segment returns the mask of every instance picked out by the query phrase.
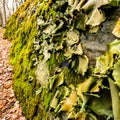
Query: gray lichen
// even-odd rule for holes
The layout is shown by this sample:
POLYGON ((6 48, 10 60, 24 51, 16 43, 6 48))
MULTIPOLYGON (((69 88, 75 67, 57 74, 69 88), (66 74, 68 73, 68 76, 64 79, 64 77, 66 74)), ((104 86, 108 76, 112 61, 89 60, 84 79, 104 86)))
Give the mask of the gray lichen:
POLYGON ((115 95, 117 102, 118 107, 119 105, 119 98, 118 96, 120 84, 119 77, 119 62, 120 56, 119 48, 120 44, 119 40, 113 41, 117 38, 112 34, 112 30, 113 30, 120 15, 119 1, 109 0, 104 1, 102 0, 97 1, 97 0, 85 1, 87 0, 58 0, 54 1, 50 0, 28 0, 23 4, 9 20, 7 25, 5 34, 9 39, 13 38, 13 42, 11 50, 11 62, 14 66, 14 73, 13 77, 14 89, 17 99, 19 100, 27 119, 32 120, 40 120, 38 119, 47 120, 65 120, 70 119, 95 120, 100 119, 104 120, 108 120, 119 117, 119 107, 114 108, 116 104, 113 97, 115 95), (112 13, 108 14, 109 9, 112 13), (114 84, 110 84, 112 80, 114 84))

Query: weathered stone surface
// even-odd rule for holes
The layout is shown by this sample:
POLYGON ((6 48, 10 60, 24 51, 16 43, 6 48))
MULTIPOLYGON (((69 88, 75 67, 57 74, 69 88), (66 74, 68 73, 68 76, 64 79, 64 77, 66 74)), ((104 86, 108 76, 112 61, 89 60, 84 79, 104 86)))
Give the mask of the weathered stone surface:
POLYGON ((116 9, 113 10, 113 9, 114 8, 110 9, 106 12, 107 18, 107 20, 103 23, 100 25, 99 30, 97 33, 91 33, 85 32, 83 35, 82 33, 81 40, 82 41, 85 54, 89 57, 90 63, 93 65, 95 65, 95 61, 96 57, 97 57, 101 55, 107 50, 107 44, 115 40, 118 37, 115 37, 112 33, 112 31, 114 27, 116 22, 120 16, 120 8, 116 9))

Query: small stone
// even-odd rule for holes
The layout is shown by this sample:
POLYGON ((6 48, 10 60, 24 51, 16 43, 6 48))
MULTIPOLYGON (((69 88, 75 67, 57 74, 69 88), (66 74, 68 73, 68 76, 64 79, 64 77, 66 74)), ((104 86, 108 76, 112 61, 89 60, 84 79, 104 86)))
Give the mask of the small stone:
POLYGON ((7 69, 10 73, 13 69, 12 68, 12 67, 9 66, 7 69))

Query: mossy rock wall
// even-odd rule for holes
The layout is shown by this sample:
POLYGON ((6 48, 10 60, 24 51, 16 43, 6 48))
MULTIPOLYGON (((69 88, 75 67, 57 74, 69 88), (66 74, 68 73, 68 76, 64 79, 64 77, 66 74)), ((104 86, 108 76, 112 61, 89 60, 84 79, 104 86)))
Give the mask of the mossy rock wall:
POLYGON ((106 1, 105 3, 101 0, 98 2, 95 1, 89 2, 82 0, 78 1, 66 0, 27 0, 11 17, 8 21, 4 36, 11 40, 12 40, 11 55, 11 63, 14 67, 13 74, 14 92, 22 107, 24 116, 25 115, 27 120, 65 120, 69 119, 82 120, 118 120, 120 111, 120 100, 119 95, 120 83, 119 79, 120 53, 120 44, 119 40, 115 40, 118 36, 114 36, 112 32, 120 16, 120 12, 119 1, 106 1))

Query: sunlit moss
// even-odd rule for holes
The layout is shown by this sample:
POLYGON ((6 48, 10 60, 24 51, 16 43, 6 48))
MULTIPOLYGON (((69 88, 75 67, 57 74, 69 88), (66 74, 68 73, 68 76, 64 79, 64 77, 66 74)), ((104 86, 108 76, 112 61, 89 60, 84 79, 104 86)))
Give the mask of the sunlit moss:
MULTIPOLYGON (((82 32, 86 30, 89 31, 94 29, 92 26, 99 28, 99 26, 95 26, 101 24, 105 19, 103 12, 101 8, 98 9, 97 3, 93 1, 92 2, 96 11, 95 13, 89 9, 91 13, 87 12, 86 7, 80 8, 82 4, 87 4, 87 7, 89 7, 89 2, 75 4, 74 1, 60 0, 53 1, 49 0, 27 0, 13 15, 9 20, 6 27, 6 31, 4 36, 12 40, 12 44, 10 57, 11 57, 10 61, 14 66, 13 73, 13 77, 14 91, 17 99, 19 100, 23 110, 23 114, 25 115, 28 120, 52 120, 59 119, 57 120, 70 119, 81 119, 96 120, 99 116, 104 119, 109 119, 113 118, 112 114, 111 105, 111 101, 110 99, 105 109, 103 104, 99 105, 96 103, 101 103, 101 91, 109 91, 108 77, 111 77, 110 74, 112 72, 113 68, 114 61, 115 56, 110 54, 109 48, 105 55, 97 59, 95 69, 93 66, 89 66, 89 62, 88 58, 84 53, 82 45, 80 38, 82 32), (97 21, 92 17, 97 13, 101 14, 100 19, 97 21), (105 113, 106 108, 109 112, 105 113), (104 69, 105 73, 100 71, 104 69), (82 15, 83 19, 80 19, 82 15), (91 17, 90 14, 94 15, 91 17), (93 104, 97 104, 94 106, 93 104)), ((119 69, 117 67, 116 73, 117 71, 117 76, 113 75, 112 79, 114 77, 118 77, 118 73, 119 69)), ((111 92, 107 92, 108 97, 111 92)), ((102 6, 102 3, 99 5, 102 6)), ((112 48, 114 47, 108 46, 112 48)), ((116 68, 115 64, 114 68, 116 68)), ((119 82, 118 78, 117 81, 119 82)))

